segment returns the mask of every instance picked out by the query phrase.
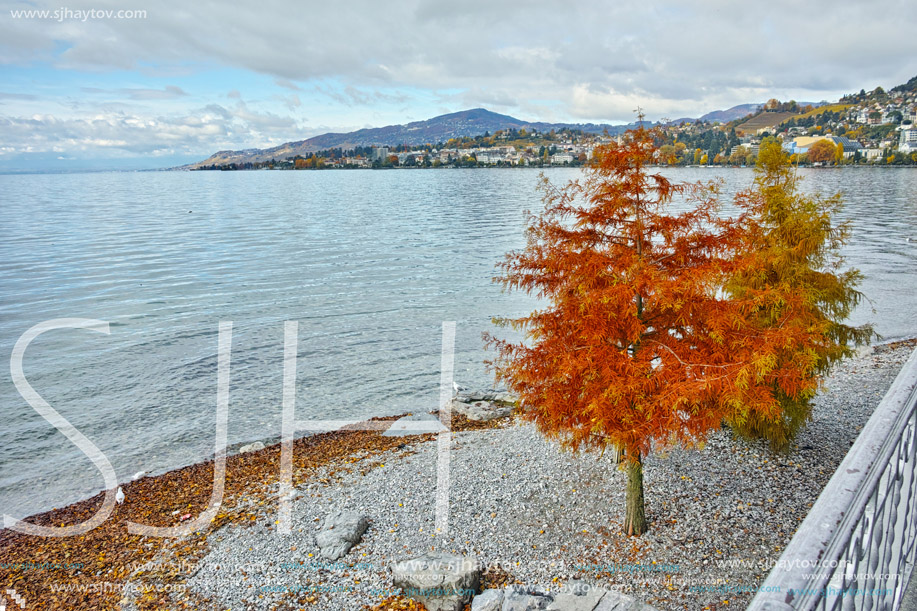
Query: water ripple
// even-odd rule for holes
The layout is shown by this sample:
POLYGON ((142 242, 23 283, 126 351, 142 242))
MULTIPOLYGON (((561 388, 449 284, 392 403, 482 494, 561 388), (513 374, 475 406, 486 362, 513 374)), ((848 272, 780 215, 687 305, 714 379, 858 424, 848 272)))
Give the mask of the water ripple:
MULTIPOLYGON (((7 355, 20 335, 34 324, 57 317, 87 317, 111 321, 111 336, 70 329, 47 334, 34 341, 24 364, 29 383, 108 455, 122 480, 140 469, 158 472, 200 460, 212 454, 215 412, 217 327, 220 320, 233 320, 230 443, 279 435, 283 358, 283 320, 300 321, 297 418, 355 418, 433 408, 438 404, 440 327, 442 320, 457 320, 456 380, 477 385, 485 378, 481 337, 494 315, 519 315, 535 305, 529 297, 504 294, 490 280, 505 251, 524 246, 523 211, 540 209, 536 171, 457 171, 166 173, 0 176, 0 289, 0 344, 7 355)), ((855 312, 854 322, 873 321, 890 338, 917 332, 917 293, 913 274, 917 260, 917 172, 867 169, 807 172, 806 189, 845 190, 848 202, 843 214, 855 223, 847 260, 867 275, 862 289, 874 303, 855 312)), ((8 376, 0 381, 0 503, 7 512, 23 516, 93 494, 102 478, 86 458, 23 402, 8 376)), ((726 196, 750 184, 749 170, 722 171, 726 196)), ((716 173, 703 169, 672 170, 677 179, 709 179, 716 173)), ((554 169, 548 173, 557 182, 579 176, 577 171, 554 169)))

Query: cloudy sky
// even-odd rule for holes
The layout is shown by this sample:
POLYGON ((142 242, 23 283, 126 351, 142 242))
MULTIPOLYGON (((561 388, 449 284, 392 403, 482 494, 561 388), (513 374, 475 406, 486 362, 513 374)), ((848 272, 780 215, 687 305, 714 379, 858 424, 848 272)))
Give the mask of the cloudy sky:
POLYGON ((685 117, 773 97, 806 101, 835 100, 846 92, 897 85, 917 75, 917 10, 912 0, 771 2, 706 1, 588 2, 473 0, 443 1, 252 2, 92 0, 0 1, 0 170, 163 167, 203 158, 216 150, 264 147, 323 133, 412 121, 478 106, 530 120, 619 123, 633 120, 633 108, 641 105, 650 119, 685 117))

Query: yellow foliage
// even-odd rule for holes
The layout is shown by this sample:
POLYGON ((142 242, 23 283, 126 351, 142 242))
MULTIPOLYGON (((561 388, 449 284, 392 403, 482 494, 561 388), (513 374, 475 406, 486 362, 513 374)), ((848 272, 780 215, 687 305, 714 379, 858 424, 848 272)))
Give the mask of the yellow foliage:
POLYGON ((848 224, 834 225, 833 218, 841 203, 840 195, 829 197, 803 195, 798 189, 798 180, 788 157, 778 141, 768 139, 761 144, 754 188, 738 194, 736 202, 745 213, 746 234, 750 239, 738 253, 732 278, 726 287, 733 299, 746 302, 748 315, 760 327, 774 332, 763 336, 769 341, 755 345, 754 365, 757 385, 767 389, 777 404, 750 404, 746 401, 739 402, 728 422, 741 435, 766 438, 776 450, 786 449, 790 441, 809 418, 812 399, 822 377, 836 360, 852 354, 852 347, 868 342, 874 335, 871 326, 853 328, 842 323, 862 297, 855 287, 861 278, 856 270, 834 273, 841 261, 839 251, 849 232, 848 224))

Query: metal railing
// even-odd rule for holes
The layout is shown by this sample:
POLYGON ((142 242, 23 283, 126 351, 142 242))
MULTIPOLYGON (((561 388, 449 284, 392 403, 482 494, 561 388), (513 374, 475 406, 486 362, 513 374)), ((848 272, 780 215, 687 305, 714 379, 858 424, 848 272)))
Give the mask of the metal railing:
POLYGON ((915 350, 819 497, 788 546, 749 606, 748 611, 857 610, 898 610, 913 567, 917 534, 917 481, 915 432, 917 428, 917 354, 915 350))

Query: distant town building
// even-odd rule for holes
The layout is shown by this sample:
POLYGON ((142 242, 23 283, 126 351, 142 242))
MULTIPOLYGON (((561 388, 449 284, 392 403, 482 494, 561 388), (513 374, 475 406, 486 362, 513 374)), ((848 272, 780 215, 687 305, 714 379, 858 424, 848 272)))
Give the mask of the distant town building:
POLYGON ((798 137, 784 142, 783 147, 789 154, 805 154, 813 144, 821 140, 825 140, 835 145, 842 144, 845 158, 851 157, 863 149, 862 145, 858 142, 854 141, 842 136, 826 135, 828 136, 810 136, 798 137))
POLYGON ((900 130, 900 133, 898 147, 898 151, 907 154, 914 152, 917 152, 917 129, 913 128, 900 130))
POLYGON ((732 155, 740 152, 746 155, 751 154, 757 156, 759 153, 760 148, 760 144, 740 144, 733 147, 729 150, 730 155, 732 155))
POLYGON ((784 140, 783 147, 787 153, 801 155, 807 153, 810 147, 816 142, 827 138, 824 136, 803 136, 792 139, 784 140))
POLYGON ((842 136, 828 136, 825 138, 834 143, 835 145, 840 144, 843 146, 843 154, 845 159, 853 158, 857 151, 861 151, 863 148, 859 142, 854 141, 842 136))

